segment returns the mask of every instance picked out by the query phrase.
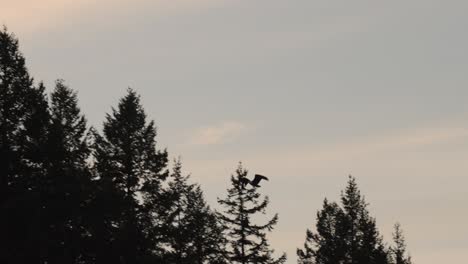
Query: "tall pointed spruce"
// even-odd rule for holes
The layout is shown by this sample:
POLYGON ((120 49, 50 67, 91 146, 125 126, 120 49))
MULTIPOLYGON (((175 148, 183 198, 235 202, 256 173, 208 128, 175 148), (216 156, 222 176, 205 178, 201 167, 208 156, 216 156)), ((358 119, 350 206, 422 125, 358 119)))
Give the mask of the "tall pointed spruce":
POLYGON ((148 204, 152 202, 152 197, 159 197, 162 190, 161 184, 167 173, 167 152, 156 150, 156 129, 154 123, 146 121, 146 115, 140 103, 140 98, 133 90, 129 89, 127 95, 120 100, 118 108, 106 117, 103 136, 96 135, 95 158, 99 192, 96 196, 96 209, 104 218, 99 219, 95 230, 98 238, 96 244, 97 263, 144 263, 151 260, 156 250, 156 243, 153 236, 146 231, 157 222, 152 216, 148 204))
POLYGON ((350 176, 347 187, 341 196, 341 201, 342 207, 335 203, 330 203, 325 199, 322 210, 317 213, 316 232, 307 230, 306 242, 303 249, 298 249, 297 252, 300 264, 331 264, 335 263, 346 264, 388 264, 388 251, 385 247, 376 226, 375 219, 370 216, 367 208, 367 204, 361 195, 354 178, 350 176))
POLYGON ((224 199, 218 199, 218 202, 225 207, 225 211, 222 217, 226 225, 227 231, 227 235, 230 251, 228 255, 230 263, 251 264, 249 263, 262 264, 283 263, 287 260, 285 254, 276 259, 272 256, 273 252, 266 238, 266 232, 271 231, 278 220, 278 216, 276 215, 264 225, 256 225, 251 221, 253 216, 258 213, 265 213, 269 200, 267 196, 262 199, 258 189, 251 186, 244 186, 241 179, 247 176, 247 171, 240 164, 236 171, 236 175, 231 175, 231 182, 232 186, 228 190, 228 196, 224 199))
POLYGON ((343 225, 347 227, 345 239, 348 244, 348 249, 346 253, 346 263, 353 264, 361 263, 364 264, 386 264, 388 261, 387 253, 382 242, 382 239, 377 229, 375 219, 369 215, 367 208, 367 204, 365 200, 361 195, 354 177, 349 176, 348 184, 344 192, 341 196, 341 200, 345 214, 343 225))
POLYGON ((173 199, 173 204, 168 213, 168 225, 165 229, 168 234, 168 241, 167 245, 168 250, 166 258, 166 263, 183 264, 226 263, 224 253, 225 240, 223 236, 223 230, 214 211, 212 211, 205 201, 202 190, 198 185, 188 183, 190 177, 182 175, 182 168, 180 160, 176 160, 169 184, 169 190, 173 199))
POLYGON ((35 86, 25 65, 25 59, 19 50, 18 39, 4 27, 0 32, 0 173, 0 210, 3 214, 0 218, 0 245, 0 263, 31 263, 40 259, 43 253, 38 245, 46 238, 39 228, 42 212, 41 190, 46 187, 41 184, 44 173, 44 154, 47 137, 48 105, 42 84, 35 86))
POLYGON ((85 212, 86 202, 91 183, 91 177, 87 163, 90 153, 86 135, 86 121, 79 108, 76 93, 65 85, 60 79, 51 95, 51 105, 50 109, 51 117, 47 145, 47 176, 43 181, 48 187, 43 194, 46 200, 45 205, 46 214, 44 214, 46 226, 42 227, 47 231, 47 263, 78 263, 83 257, 82 252, 83 238, 85 231, 83 216, 85 212))
POLYGON ((411 258, 406 251, 406 244, 402 229, 401 230, 401 226, 398 222, 394 227, 393 238, 394 246, 391 247, 390 251, 391 259, 391 263, 394 264, 411 264, 411 258))
POLYGON ((343 263, 345 258, 346 246, 345 239, 346 231, 343 224, 344 214, 343 210, 334 202, 330 203, 326 198, 323 204, 323 209, 317 213, 316 234, 310 230, 307 230, 306 241, 304 245, 304 249, 298 249, 297 254, 298 254, 299 264, 330 264, 343 263))

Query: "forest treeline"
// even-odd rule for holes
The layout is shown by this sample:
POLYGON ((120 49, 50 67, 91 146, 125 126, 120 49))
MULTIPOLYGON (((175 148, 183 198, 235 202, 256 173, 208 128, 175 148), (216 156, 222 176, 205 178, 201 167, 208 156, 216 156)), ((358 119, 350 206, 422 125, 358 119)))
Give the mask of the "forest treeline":
MULTIPOLYGON (((286 255, 276 254, 266 238, 278 221, 278 214, 265 223, 256 221, 255 215, 265 213, 270 198, 261 194, 258 188, 246 185, 242 179, 247 177, 247 170, 240 165, 230 178, 231 184, 224 197, 218 199, 220 211, 214 210, 207 204, 200 186, 192 182, 189 176, 183 174, 181 161, 176 159, 171 167, 168 152, 157 147, 157 132, 155 124, 147 118, 137 93, 130 89, 107 115, 100 131, 89 126, 78 105, 77 94, 61 80, 57 81, 52 92, 48 95, 43 84, 34 82, 26 67, 24 57, 19 50, 17 38, 4 27, 0 33, 0 263, 82 264, 89 263, 104 264, 189 263, 200 264, 247 263, 266 264, 285 263, 286 255)), ((400 225, 396 225, 392 245, 388 246, 382 238, 353 177, 350 177, 339 204, 325 199, 323 206, 318 212, 315 227, 307 231, 305 245, 297 251, 300 264, 411 264, 400 225)))

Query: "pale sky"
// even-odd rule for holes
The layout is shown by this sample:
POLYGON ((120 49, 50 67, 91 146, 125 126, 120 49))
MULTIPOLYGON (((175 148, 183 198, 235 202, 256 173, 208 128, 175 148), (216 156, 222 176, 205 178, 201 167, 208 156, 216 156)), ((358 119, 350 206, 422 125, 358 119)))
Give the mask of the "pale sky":
POLYGON ((167 147, 172 157, 182 156, 186 172, 191 172, 193 180, 201 184, 210 203, 216 207, 216 197, 224 197, 230 176, 240 160, 252 173, 263 173, 271 178, 261 189, 271 200, 269 215, 279 212, 280 221, 270 239, 275 250, 288 253, 288 264, 296 263, 295 249, 303 245, 306 228, 312 228, 324 197, 337 200, 349 173, 355 176, 386 241, 391 241, 391 228, 396 221, 401 223, 415 264, 465 263, 468 253, 468 33, 468 1, 398 0, 389 1, 271 0, 166 0, 162 1, 112 0, 0 0, 0 21, 18 36, 29 68, 36 80, 43 80, 50 90, 55 79, 62 78, 79 93, 80 103, 91 124, 99 127, 105 115, 130 86, 140 92, 148 116, 155 120, 159 129, 159 147, 167 147))

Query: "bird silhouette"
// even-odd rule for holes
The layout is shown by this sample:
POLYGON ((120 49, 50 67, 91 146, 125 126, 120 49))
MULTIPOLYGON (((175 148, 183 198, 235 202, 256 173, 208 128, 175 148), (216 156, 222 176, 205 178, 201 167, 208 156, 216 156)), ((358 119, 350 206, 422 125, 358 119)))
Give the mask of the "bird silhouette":
POLYGON ((256 173, 253 180, 250 180, 244 177, 240 179, 240 180, 244 188, 247 184, 251 184, 254 187, 262 187, 259 184, 261 180, 267 180, 268 182, 268 178, 265 176, 257 174, 256 173))

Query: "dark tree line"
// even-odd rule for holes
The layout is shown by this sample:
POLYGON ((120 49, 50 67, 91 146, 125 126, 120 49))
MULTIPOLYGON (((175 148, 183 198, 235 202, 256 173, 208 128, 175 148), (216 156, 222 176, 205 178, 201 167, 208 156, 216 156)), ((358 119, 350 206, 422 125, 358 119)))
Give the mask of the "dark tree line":
MULTIPOLYGON (((81 264, 144 264, 149 263, 194 264, 280 264, 286 261, 286 255, 275 257, 266 235, 272 231, 278 220, 277 214, 265 223, 256 223, 255 215, 264 214, 270 199, 261 195, 256 188, 244 185, 241 179, 247 176, 247 170, 240 165, 231 179, 231 185, 225 198, 217 199, 224 211, 215 211, 207 204, 200 186, 191 182, 188 175, 183 174, 181 161, 176 159, 170 167, 168 151, 157 147, 157 129, 153 121, 148 120, 137 93, 131 88, 105 118, 101 132, 89 126, 78 105, 77 94, 61 80, 56 81, 54 90, 47 96, 43 83, 36 84, 29 74, 15 36, 3 28, 0 34, 0 263, 81 264)), ((387 247, 378 232, 374 219, 370 215, 352 177, 342 197, 342 206, 325 200, 323 208, 319 213, 315 232, 308 231, 305 248, 298 251, 299 263, 411 264, 400 225, 396 225, 394 236, 395 246, 387 247)))

